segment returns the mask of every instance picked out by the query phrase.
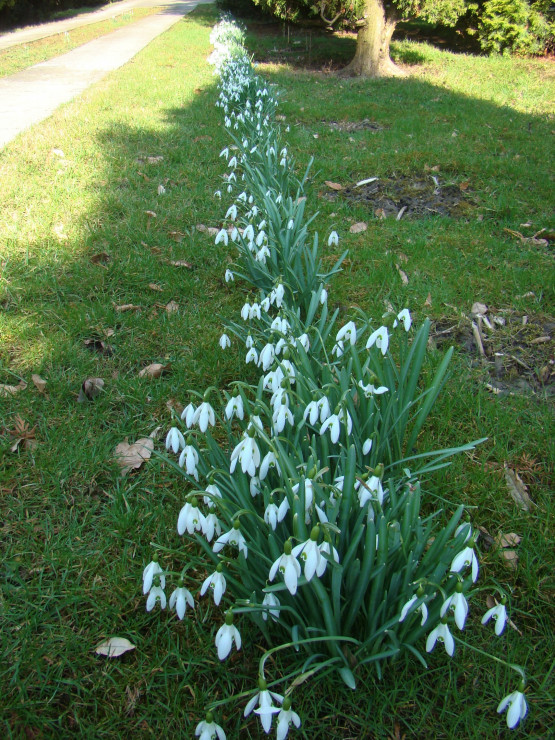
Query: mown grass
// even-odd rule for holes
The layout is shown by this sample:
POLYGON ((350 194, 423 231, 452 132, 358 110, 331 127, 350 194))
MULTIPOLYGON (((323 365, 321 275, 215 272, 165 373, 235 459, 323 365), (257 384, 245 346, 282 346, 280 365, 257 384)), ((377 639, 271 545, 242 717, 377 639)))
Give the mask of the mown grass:
POLYGON ((0 78, 16 73, 38 63, 43 62, 65 53, 87 42, 100 37, 149 15, 159 12, 160 8, 136 8, 104 21, 83 26, 35 41, 11 47, 0 51, 0 78))
MULTIPOLYGON (((4 549, 1 586, 3 731, 7 737, 151 737, 190 737, 206 703, 252 686, 262 648, 243 623, 244 651, 220 666, 212 644, 220 614, 203 600, 182 624, 168 614, 145 614, 139 579, 155 544, 179 548, 175 522, 182 500, 180 485, 158 457, 123 479, 113 459, 114 446, 126 437, 132 441, 170 423, 169 400, 187 403, 187 388, 221 387, 244 373, 242 359, 217 348, 222 318, 233 317, 242 303, 239 289, 222 282, 229 252, 194 225, 218 226, 226 209, 212 198, 222 167, 217 155, 227 139, 217 110, 214 77, 205 62, 215 10, 202 7, 153 43, 124 68, 8 146, 0 156, 2 186, 0 302, 0 383, 29 382, 16 396, 0 398, 0 500, 4 549), (127 636, 138 648, 115 661, 97 657, 92 648, 111 635, 127 636), (10 452, 18 416, 35 430, 36 447, 10 452), (81 383, 88 375, 105 379, 104 392, 91 402, 76 403, 81 383), (138 378, 139 371, 153 361, 172 365, 160 379, 138 378), (30 381, 33 372, 48 380, 42 395, 30 381), (180 305, 177 314, 165 311, 171 299, 180 305), (169 264, 186 259, 194 269, 169 264), (139 308, 121 312, 124 303, 139 308)), ((290 147, 302 169, 311 153, 315 158, 310 197, 322 236, 336 227, 351 256, 330 297, 346 311, 357 305, 380 317, 386 302, 411 306, 417 319, 455 320, 477 300, 522 314, 553 316, 553 256, 549 246, 520 241, 503 229, 530 233, 552 227, 552 127, 546 64, 461 57, 416 44, 396 46, 396 56, 416 60, 406 80, 352 81, 286 64, 262 64, 259 70, 280 88, 290 147), (469 185, 473 205, 464 219, 378 220, 365 204, 327 199, 326 179, 346 184, 369 176, 416 175, 439 164, 438 178, 469 185), (329 128, 329 121, 357 121, 368 118, 382 125, 381 130, 344 133, 329 128), (362 234, 349 234, 350 224, 365 220, 370 227, 362 234), (404 285, 395 266, 399 260, 410 281, 404 285)), ((510 630, 499 641, 477 623, 487 594, 477 597, 468 631, 477 645, 525 666, 530 676, 530 714, 520 734, 537 738, 549 736, 553 661, 553 504, 552 409, 547 391, 498 397, 487 391, 485 370, 459 346, 449 382, 421 446, 445 446, 488 435, 489 442, 435 479, 434 490, 449 501, 469 503, 476 527, 520 534, 518 569, 510 570, 496 551, 483 552, 483 583, 493 578, 513 592, 512 619, 523 635, 510 630), (537 507, 522 513, 508 495, 502 463, 520 471, 537 507)), ((390 666, 382 682, 364 674, 355 693, 334 682, 298 686, 294 702, 304 721, 301 738, 505 737, 506 729, 494 706, 515 680, 486 658, 459 645, 454 662, 434 652, 427 672, 407 657, 390 666)), ((217 712, 230 737, 260 737, 257 723, 231 704, 217 712)), ((348 39, 326 39, 319 57, 310 49, 312 66, 349 52, 348 39)), ((283 42, 283 37, 249 35, 249 43, 257 59, 283 42)))

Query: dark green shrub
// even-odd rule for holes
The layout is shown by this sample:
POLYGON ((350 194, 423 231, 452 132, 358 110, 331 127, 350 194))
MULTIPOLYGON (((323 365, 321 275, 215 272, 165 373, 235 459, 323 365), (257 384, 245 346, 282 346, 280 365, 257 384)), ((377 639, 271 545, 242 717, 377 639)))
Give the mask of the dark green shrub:
POLYGON ((542 2, 531 5, 525 0, 486 0, 481 10, 478 31, 480 43, 483 50, 489 53, 514 54, 537 54, 543 52, 550 38, 553 34, 553 28, 541 10, 547 10, 548 3, 542 2))

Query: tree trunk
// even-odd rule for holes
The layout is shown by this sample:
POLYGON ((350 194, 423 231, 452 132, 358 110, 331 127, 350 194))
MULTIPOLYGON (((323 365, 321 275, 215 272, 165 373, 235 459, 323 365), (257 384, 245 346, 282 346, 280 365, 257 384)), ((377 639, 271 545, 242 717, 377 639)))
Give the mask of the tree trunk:
POLYGON ((363 24, 358 33, 356 52, 352 61, 339 73, 348 76, 365 76, 370 77, 403 76, 404 72, 390 59, 389 50, 391 39, 397 23, 399 19, 390 3, 385 0, 365 0, 363 24))

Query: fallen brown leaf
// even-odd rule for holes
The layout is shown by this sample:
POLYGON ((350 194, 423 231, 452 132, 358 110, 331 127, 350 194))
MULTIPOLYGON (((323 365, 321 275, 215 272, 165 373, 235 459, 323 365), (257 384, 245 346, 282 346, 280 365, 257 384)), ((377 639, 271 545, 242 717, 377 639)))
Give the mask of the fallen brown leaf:
POLYGON ((170 367, 170 364, 164 365, 160 363, 153 363, 142 369, 139 373, 139 377, 159 378, 163 373, 168 371, 170 367))
POLYGON ((134 650, 136 646, 131 643, 130 641, 125 638, 117 637, 112 637, 107 640, 96 647, 95 651, 97 654, 112 658, 121 656, 128 651, 134 650))
POLYGON ((149 218, 157 218, 157 213, 151 210, 146 210, 145 213, 149 218))
POLYGON ((396 264, 396 268, 400 277, 404 286, 409 284, 409 279, 406 273, 400 268, 399 264, 396 264))
POLYGON ((325 183, 328 187, 329 188, 336 191, 340 191, 344 188, 341 184, 334 182, 326 180, 325 183))
POLYGON ((157 436, 158 428, 148 437, 137 440, 134 444, 130 445, 127 438, 116 446, 114 454, 117 463, 121 469, 121 475, 122 477, 132 470, 140 468, 144 462, 149 460, 154 449, 154 438, 157 436))
POLYGON ((356 234, 361 233, 366 231, 368 227, 367 223, 363 222, 357 222, 352 225, 349 229, 350 233, 356 234))
POLYGON ((114 307, 116 311, 121 312, 134 311, 142 309, 140 308, 142 307, 132 304, 124 304, 120 305, 115 305, 114 307))
POLYGON ((6 397, 14 395, 20 391, 25 389, 28 385, 22 379, 17 386, 5 384, 0 384, 0 397, 6 397))
POLYGON ((152 290, 160 292, 163 292, 163 288, 159 285, 154 283, 150 283, 149 282, 148 287, 152 290))
POLYGON ((215 236, 219 231, 220 230, 215 227, 207 227, 207 234, 211 236, 215 236))
POLYGON ((379 208, 374 211, 374 214, 378 219, 382 220, 386 218, 386 214, 384 209, 383 208, 379 208))
POLYGON ((184 240, 183 239, 188 235, 180 231, 169 231, 168 234, 173 240, 179 243, 180 243, 184 240))
POLYGON ((433 306, 432 305, 432 299, 430 291, 425 301, 425 305, 429 307, 433 306))
POLYGON ((505 478, 508 488, 509 493, 520 509, 529 512, 533 503, 527 492, 528 490, 526 486, 516 471, 510 469, 506 461, 504 464, 504 470, 505 478))
POLYGON ((14 429, 9 431, 10 435, 16 438, 15 443, 10 447, 11 452, 16 452, 21 444, 24 449, 33 449, 37 444, 35 437, 35 427, 31 428, 25 420, 20 415, 16 415, 14 419, 14 429))
POLYGON ((165 309, 168 314, 172 314, 179 311, 179 304, 176 302, 172 300, 165 307, 165 309))
POLYGON ((111 259, 110 255, 104 252, 93 255, 90 259, 90 262, 94 264, 103 264, 108 263, 111 259))
POLYGON ((105 356, 113 356, 113 351, 112 347, 102 340, 95 338, 92 339, 88 339, 83 342, 84 346, 91 351, 95 351, 105 356))
POLYGON ((212 137, 208 135, 200 135, 202 136, 198 136, 193 139, 193 143, 196 143, 200 141, 212 141, 212 137))
POLYGON ((493 539, 499 549, 499 553, 507 566, 514 570, 517 568, 518 562, 518 554, 514 548, 520 543, 521 537, 514 533, 500 533, 493 539))
POLYGON ((167 260, 168 264, 178 267, 184 267, 188 269, 193 269, 193 265, 190 263, 184 260, 167 260))
POLYGON ((34 373, 31 377, 33 383, 39 392, 42 393, 46 390, 45 389, 47 382, 38 375, 34 373))
POLYGON ((88 400, 92 400, 98 396, 101 393, 104 386, 104 380, 100 378, 89 377, 83 381, 77 400, 78 403, 82 403, 88 400))

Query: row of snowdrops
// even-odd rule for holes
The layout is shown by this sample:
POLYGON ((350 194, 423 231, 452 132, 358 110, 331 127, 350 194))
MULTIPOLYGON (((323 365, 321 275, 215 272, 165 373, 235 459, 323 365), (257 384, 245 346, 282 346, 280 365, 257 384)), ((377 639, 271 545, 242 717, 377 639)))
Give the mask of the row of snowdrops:
MULTIPOLYGON (((276 94, 255 71, 245 51, 242 30, 228 18, 212 29, 213 61, 219 78, 219 105, 231 143, 219 155, 228 162, 222 186, 214 196, 231 201, 215 241, 235 248, 235 260, 224 275, 227 283, 240 280, 250 288, 239 320, 228 323, 219 343, 224 352, 239 344, 259 382, 236 381, 225 391, 212 387, 193 397, 167 434, 168 464, 186 480, 188 491, 176 525, 179 533, 195 540, 198 550, 179 571, 172 570, 178 553, 164 546, 164 563, 155 555, 142 574, 147 611, 166 606, 166 578, 177 580, 168 604, 181 620, 194 605, 193 591, 226 608, 214 640, 220 661, 242 645, 238 622, 249 616, 269 647, 259 660, 259 674, 243 716, 256 713, 266 734, 275 722, 278 740, 302 722, 292 705, 294 687, 334 672, 354 690, 357 673, 372 664, 380 678, 384 662, 408 650, 426 667, 421 645, 428 653, 439 643, 453 657, 456 633, 465 627, 469 597, 479 573, 474 534, 459 505, 447 521, 443 512, 422 507, 423 481, 454 454, 471 449, 479 442, 431 452, 418 450, 419 434, 445 381, 450 352, 431 371, 425 357, 430 325, 426 320, 416 332, 407 307, 388 313, 376 327, 363 312, 343 321, 329 308, 328 289, 345 256, 326 272, 322 266, 317 233, 308 232, 313 220, 305 215, 308 169, 300 179, 275 119, 276 94), (288 651, 288 675, 268 676, 267 659, 280 650, 288 651), (191 567, 209 574, 200 586, 187 574, 191 567), (272 689, 286 685, 283 695, 272 689)), ((508 709, 507 724, 514 728, 527 712, 523 677, 517 690, 502 700, 497 711, 508 709)), ((229 698, 216 700, 195 730, 201 740, 226 737, 213 712, 229 698)), ((504 594, 483 617, 483 624, 493 618, 497 636, 503 632, 507 618, 504 594)), ((327 241, 329 249, 337 247, 339 236, 333 231, 327 241)))

